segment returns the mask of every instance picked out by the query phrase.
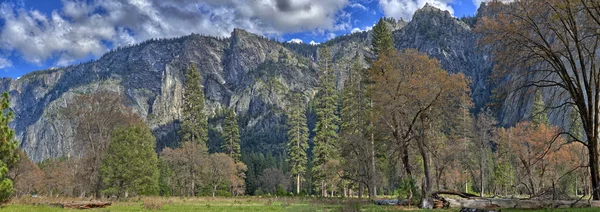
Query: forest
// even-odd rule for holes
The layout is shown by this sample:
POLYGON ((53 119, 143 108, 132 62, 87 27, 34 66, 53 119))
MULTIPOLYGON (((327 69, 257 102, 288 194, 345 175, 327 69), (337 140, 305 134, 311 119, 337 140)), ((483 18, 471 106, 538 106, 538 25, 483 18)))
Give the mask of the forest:
POLYGON ((13 117, 7 92, 0 99, 0 183, 0 203, 6 203, 12 198, 27 196, 74 197, 117 200, 143 196, 218 197, 261 196, 377 199, 396 198, 424 208, 432 208, 432 200, 441 192, 490 198, 545 200, 574 200, 585 198, 600 200, 599 140, 600 128, 600 69, 596 67, 600 20, 600 2, 592 0, 570 1, 551 0, 547 1, 529 0, 506 4, 494 1, 488 4, 497 15, 483 18, 474 29, 481 35, 479 45, 490 50, 495 61, 494 78, 499 81, 496 98, 531 98, 533 103, 528 110, 531 115, 512 125, 502 125, 498 119, 499 113, 492 104, 475 111, 471 98, 470 81, 463 73, 448 73, 438 60, 414 49, 397 50, 386 20, 381 19, 373 28, 371 49, 376 57, 362 64, 358 58, 349 67, 343 88, 337 88, 331 53, 326 44, 318 46, 318 91, 313 97, 301 91, 292 91, 286 98, 284 152, 243 148, 238 116, 233 108, 222 108, 216 115, 208 117, 205 112, 205 98, 199 70, 192 63, 185 71, 184 97, 175 146, 159 148, 149 127, 140 116, 126 106, 126 100, 121 94, 106 91, 75 96, 76 101, 59 114, 76 123, 74 149, 77 154, 35 163, 19 150, 14 131, 8 126, 13 117), (558 110, 567 125, 555 125, 549 114, 558 110))

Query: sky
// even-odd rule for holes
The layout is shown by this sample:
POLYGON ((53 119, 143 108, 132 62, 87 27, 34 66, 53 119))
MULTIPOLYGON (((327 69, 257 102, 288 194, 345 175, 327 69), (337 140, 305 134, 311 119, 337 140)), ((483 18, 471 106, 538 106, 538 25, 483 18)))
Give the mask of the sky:
POLYGON ((168 38, 184 36, 193 33, 223 37, 229 37, 234 28, 239 28, 284 42, 300 42, 314 44, 324 42, 337 36, 370 29, 380 17, 393 17, 399 19, 410 20, 414 12, 428 3, 441 9, 448 10, 454 17, 473 16, 481 2, 487 0, 0 0, 0 77, 17 78, 29 72, 63 66, 96 59, 113 48, 139 43, 152 38, 168 38))

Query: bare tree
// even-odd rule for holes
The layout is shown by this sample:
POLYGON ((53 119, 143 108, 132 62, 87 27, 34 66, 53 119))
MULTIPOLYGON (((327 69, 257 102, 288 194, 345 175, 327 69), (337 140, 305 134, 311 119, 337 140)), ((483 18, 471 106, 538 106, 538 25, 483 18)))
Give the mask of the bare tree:
POLYGON ((176 149, 166 148, 161 152, 161 159, 167 162, 167 163, 173 172, 172 181, 172 186, 174 191, 179 191, 180 196, 181 195, 195 196, 196 188, 202 181, 202 172, 204 168, 204 161, 207 156, 206 149, 203 144, 188 142, 184 142, 181 147, 176 149))
POLYGON ((120 94, 107 91, 100 91, 92 94, 83 94, 75 96, 73 100, 69 102, 66 108, 61 111, 61 115, 65 118, 75 122, 74 150, 79 161, 77 172, 77 178, 81 187, 81 195, 85 196, 88 191, 94 193, 96 197, 100 197, 101 181, 99 174, 100 164, 107 149, 110 141, 110 136, 113 130, 121 126, 128 125, 139 121, 139 116, 129 110, 123 103, 123 98, 120 94))
MULTIPOLYGON (((495 75, 511 77, 513 85, 511 92, 534 87, 551 87, 565 96, 567 100, 550 108, 565 110, 572 106, 576 107, 583 124, 586 140, 580 140, 570 135, 573 139, 585 145, 588 149, 589 165, 594 200, 600 200, 600 168, 599 164, 600 118, 600 72, 598 52, 600 43, 600 35, 598 31, 600 24, 600 3, 596 0, 518 0, 506 5, 497 1, 489 3, 490 11, 496 12, 489 17, 484 18, 477 28, 478 32, 482 34, 481 43, 492 49, 492 53, 498 64, 495 75)), ((570 134, 563 131, 561 134, 570 134)))

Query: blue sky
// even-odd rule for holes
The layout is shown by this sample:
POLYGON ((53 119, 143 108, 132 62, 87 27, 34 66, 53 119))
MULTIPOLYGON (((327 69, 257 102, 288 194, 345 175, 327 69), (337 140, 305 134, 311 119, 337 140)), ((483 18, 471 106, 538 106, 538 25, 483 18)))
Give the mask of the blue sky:
POLYGON ((347 34, 359 30, 368 30, 381 16, 410 19, 415 11, 426 3, 451 12, 455 17, 470 16, 475 14, 477 7, 483 0, 179 0, 175 1, 153 0, 3 0, 0 4, 0 77, 16 78, 32 71, 58 67, 98 58, 103 54, 113 48, 138 43, 151 38, 184 36, 193 33, 226 37, 236 27, 284 41, 296 41, 321 43, 336 36, 347 34))

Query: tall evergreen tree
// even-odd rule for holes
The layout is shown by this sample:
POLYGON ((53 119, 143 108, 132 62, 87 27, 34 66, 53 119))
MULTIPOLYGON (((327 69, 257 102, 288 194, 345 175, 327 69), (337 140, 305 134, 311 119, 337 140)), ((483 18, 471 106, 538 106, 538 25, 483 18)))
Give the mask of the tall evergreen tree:
POLYGON ((370 120, 370 100, 368 97, 364 78, 363 76, 364 72, 358 59, 356 57, 355 61, 349 71, 347 80, 344 87, 342 96, 341 123, 340 137, 342 137, 341 153, 345 163, 345 173, 353 176, 349 177, 359 183, 359 198, 363 190, 365 184, 368 187, 370 199, 375 197, 375 179, 372 161, 371 141, 369 128, 368 124, 370 120))
POLYGON ((206 146, 206 142, 208 138, 208 127, 207 118, 203 112, 205 104, 203 89, 201 82, 201 76, 193 64, 185 71, 185 81, 183 98, 182 119, 181 127, 179 134, 181 137, 181 141, 186 142, 192 142, 206 146))
POLYGON ((568 138, 568 140, 578 139, 579 140, 583 139, 583 133, 582 122, 579 116, 579 111, 578 113, 577 108, 573 107, 570 113, 570 125, 569 132, 570 136, 575 137, 573 138, 568 138))
POLYGON ((127 193, 134 193, 140 195, 157 195, 159 188, 159 180, 158 159, 155 150, 156 141, 150 130, 146 124, 142 122, 137 124, 120 129, 116 129, 111 137, 109 148, 103 161, 101 167, 101 175, 105 187, 104 193, 117 195, 119 197, 127 197, 127 193))
POLYGON ((382 54, 386 54, 390 53, 395 49, 394 47, 394 43, 393 38, 391 34, 391 30, 388 27, 386 22, 384 18, 381 18, 378 22, 373 28, 372 48, 376 56, 378 56, 382 54))
POLYGON ((287 115, 288 133, 288 141, 287 148, 288 156, 287 161, 290 165, 292 174, 295 175, 296 181, 296 193, 300 195, 301 179, 306 172, 308 141, 308 131, 305 107, 302 95, 300 94, 294 94, 292 97, 291 105, 287 115))
POLYGON ((14 130, 9 127, 9 122, 13 119, 14 115, 9 109, 10 103, 10 99, 9 94, 5 92, 0 99, 0 204, 5 203, 10 196, 13 190, 13 182, 7 177, 8 169, 14 165, 18 161, 19 157, 17 150, 18 143, 15 139, 15 134, 14 130))
POLYGON ((535 125, 543 124, 548 125, 549 123, 548 114, 547 116, 545 105, 542 94, 538 89, 535 94, 534 100, 531 113, 532 115, 531 122, 535 125))
POLYGON ((316 109, 317 115, 316 133, 314 138, 313 161, 314 159, 313 173, 320 190, 323 196, 327 196, 327 186, 325 173, 327 172, 326 163, 331 160, 338 159, 337 147, 339 123, 339 118, 336 112, 338 108, 338 99, 335 87, 335 82, 330 53, 328 47, 325 47, 320 50, 320 55, 319 59, 321 72, 319 82, 319 91, 317 95, 317 105, 316 109))
POLYGON ((240 161, 241 154, 240 145, 240 136, 239 129, 235 112, 232 108, 227 111, 226 117, 224 122, 223 131, 223 141, 222 148, 223 152, 235 160, 236 163, 240 161))

